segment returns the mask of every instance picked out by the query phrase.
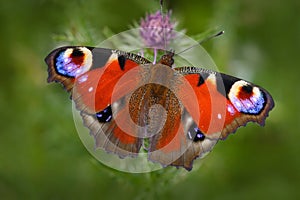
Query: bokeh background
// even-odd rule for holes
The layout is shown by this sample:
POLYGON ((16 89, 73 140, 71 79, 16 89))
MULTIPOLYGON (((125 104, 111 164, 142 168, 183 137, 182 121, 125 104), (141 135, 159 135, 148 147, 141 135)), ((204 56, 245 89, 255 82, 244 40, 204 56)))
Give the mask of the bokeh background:
POLYGON ((8 1, 0 0, 0 55, 1 60, 0 85, 0 199, 61 199, 65 198, 82 199, 220 199, 300 199, 300 93, 299 89, 300 1, 282 0, 265 1, 257 0, 200 0, 170 0, 166 2, 168 8, 173 10, 173 17, 178 20, 180 29, 185 28, 188 35, 194 35, 215 27, 225 30, 225 35, 203 44, 213 58, 221 71, 249 80, 263 86, 273 95, 276 105, 263 128, 251 123, 245 128, 240 128, 237 133, 218 143, 210 155, 202 160, 202 164, 190 172, 173 169, 166 169, 146 174, 130 174, 119 172, 104 166, 92 157, 85 148, 77 135, 73 119, 69 95, 57 84, 46 84, 46 65, 43 60, 51 50, 61 44, 74 44, 74 40, 81 45, 92 45, 105 39, 105 30, 109 29, 116 33, 125 30, 147 13, 153 12, 159 9, 158 0, 129 0, 125 1, 107 0, 82 0, 66 1, 54 0, 8 1))

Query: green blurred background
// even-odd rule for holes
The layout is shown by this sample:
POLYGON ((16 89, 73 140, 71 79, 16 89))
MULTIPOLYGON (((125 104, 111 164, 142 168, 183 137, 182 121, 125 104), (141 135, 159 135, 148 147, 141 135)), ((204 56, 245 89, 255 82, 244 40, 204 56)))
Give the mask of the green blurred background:
POLYGON ((263 86, 272 94, 276 105, 266 122, 263 128, 251 123, 245 128, 240 128, 237 133, 218 143, 211 154, 202 160, 202 165, 189 172, 183 170, 167 169, 147 174, 129 174, 115 171, 106 167, 90 156, 78 137, 72 117, 71 102, 68 95, 58 84, 46 84, 47 72, 43 59, 51 50, 61 44, 71 44, 80 41, 80 45, 93 44, 104 39, 102 32, 107 26, 116 33, 122 31, 148 13, 159 9, 158 1, 150 0, 129 0, 125 1, 103 0, 80 0, 68 1, 54 0, 8 1, 0 0, 0 53, 1 57, 0 90, 1 125, 0 142, 0 199, 62 199, 68 197, 76 199, 96 198, 101 199, 251 199, 300 199, 300 104, 299 82, 300 10, 300 1, 282 0, 265 1, 259 0, 207 0, 167 1, 168 7, 173 10, 173 15, 179 22, 179 28, 185 28, 188 35, 194 35, 216 26, 224 30, 227 34, 208 42, 204 45, 219 67, 223 72, 244 78, 263 86))

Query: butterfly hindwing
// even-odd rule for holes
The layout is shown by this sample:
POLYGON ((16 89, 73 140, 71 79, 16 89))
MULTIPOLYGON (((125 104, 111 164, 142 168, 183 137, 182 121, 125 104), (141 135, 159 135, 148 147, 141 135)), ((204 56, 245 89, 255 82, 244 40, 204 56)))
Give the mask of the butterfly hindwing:
POLYGON ((218 140, 213 138, 206 137, 206 136, 198 127, 198 126, 187 111, 185 108, 182 117, 181 123, 184 128, 183 130, 184 132, 184 137, 182 137, 182 141, 183 139, 185 144, 184 149, 179 157, 171 163, 172 166, 181 167, 183 167, 188 170, 191 170, 193 166, 193 162, 196 158, 200 158, 205 156, 206 154, 210 152, 218 140))
MULTIPOLYGON (((90 134, 94 137, 95 141, 95 145, 96 149, 103 149, 108 152, 113 153, 117 155, 122 158, 127 156, 136 157, 140 149, 142 144, 142 140, 134 134, 135 130, 128 131, 128 129, 125 131, 120 128, 117 123, 118 120, 124 120, 128 119, 128 115, 124 115, 124 105, 114 105, 123 103, 119 102, 112 105, 114 112, 109 116, 104 118, 108 120, 104 122, 99 116, 99 114, 95 115, 91 115, 81 111, 81 115, 83 119, 84 125, 90 129, 90 134)), ((126 125, 126 122, 121 123, 126 125)))

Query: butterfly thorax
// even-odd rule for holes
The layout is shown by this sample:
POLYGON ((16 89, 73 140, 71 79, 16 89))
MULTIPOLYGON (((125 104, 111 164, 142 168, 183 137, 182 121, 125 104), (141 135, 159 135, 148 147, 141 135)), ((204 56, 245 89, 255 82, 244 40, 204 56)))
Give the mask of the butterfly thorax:
POLYGON ((160 132, 170 132, 169 130, 165 130, 166 127, 179 128, 174 124, 181 116, 181 104, 179 100, 176 96, 176 92, 174 89, 178 81, 179 77, 169 66, 158 63, 154 65, 149 65, 148 70, 146 70, 147 75, 141 84, 141 87, 140 87, 134 91, 129 100, 129 110, 130 116, 134 123, 139 126, 145 127, 145 132, 137 135, 145 134, 142 137, 152 136, 160 132))

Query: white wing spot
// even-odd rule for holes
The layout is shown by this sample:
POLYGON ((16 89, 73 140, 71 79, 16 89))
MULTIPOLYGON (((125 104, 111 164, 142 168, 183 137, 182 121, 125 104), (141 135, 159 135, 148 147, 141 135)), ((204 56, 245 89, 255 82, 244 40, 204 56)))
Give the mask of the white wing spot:
POLYGON ((78 83, 82 83, 86 81, 87 81, 88 77, 88 75, 84 75, 80 77, 79 77, 78 81, 80 82, 78 83))
POLYGON ((192 136, 190 132, 188 130, 188 135, 189 139, 192 139, 192 136))
POLYGON ((219 112, 217 116, 219 118, 217 119, 222 119, 222 116, 219 112))
POLYGON ((90 87, 88 90, 88 92, 92 92, 93 91, 93 87, 90 87))
POLYGON ((76 74, 81 74, 82 70, 83 69, 77 69, 75 73, 76 74))
POLYGON ((227 109, 230 114, 233 115, 235 113, 234 108, 230 105, 228 105, 227 109))

